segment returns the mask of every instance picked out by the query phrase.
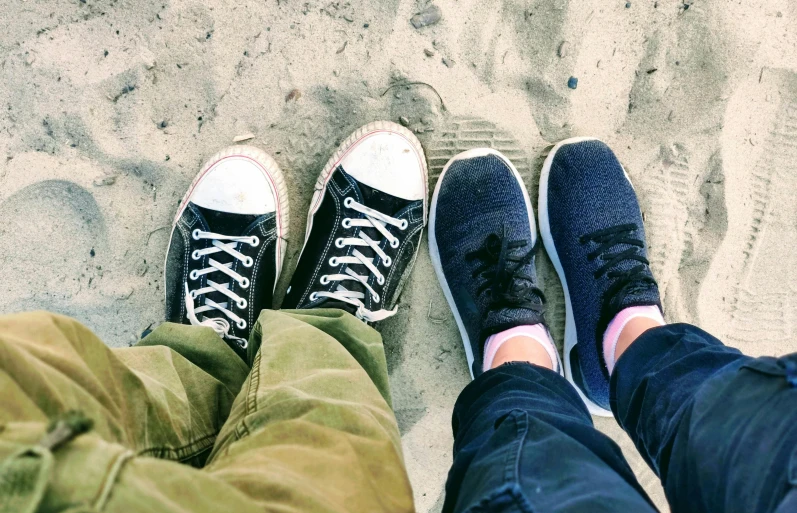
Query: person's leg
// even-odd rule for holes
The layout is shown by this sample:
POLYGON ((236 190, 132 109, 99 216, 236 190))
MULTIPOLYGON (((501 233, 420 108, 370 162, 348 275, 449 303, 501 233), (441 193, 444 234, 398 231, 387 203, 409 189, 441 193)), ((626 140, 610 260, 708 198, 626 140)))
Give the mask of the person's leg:
POLYGON ((256 312, 271 303, 271 295, 281 268, 287 224, 286 190, 276 162, 260 150, 242 146, 226 149, 210 159, 203 167, 181 203, 174 223, 166 263, 167 321, 133 348, 110 350, 77 321, 47 314, 28 314, 0 319, 0 379, 5 403, 0 416, 0 511, 58 510, 81 506, 102 511, 254 511, 255 503, 232 486, 169 459, 198 466, 203 465, 250 369, 242 357, 256 312), (51 434, 45 434, 52 419, 62 423, 51 434), (92 430, 81 435, 91 422, 92 430))
POLYGON ((386 362, 380 336, 376 331, 341 309, 263 311, 253 337, 262 337, 262 345, 254 360, 252 372, 236 401, 204 472, 231 484, 256 501, 262 510, 290 509, 296 511, 413 511, 412 493, 404 465, 399 431, 391 408, 386 362))
MULTIPOLYGON (((200 466, 206 459, 248 372, 248 366, 211 329, 165 324, 156 329, 137 347, 111 350, 76 320, 42 312, 0 316, 0 389, 4 398, 0 415, 0 509, 3 513, 61 509, 80 505, 106 511, 171 511, 175 508, 169 495, 181 496, 176 481, 198 484, 193 475, 199 471, 181 462, 200 466), (112 506, 131 486, 118 484, 127 479, 140 483, 151 481, 148 486, 135 487, 137 500, 125 505, 112 506), (79 427, 70 423, 48 435, 48 425, 75 417, 82 419, 79 427)), ((231 499, 217 503, 211 496, 197 512, 219 510, 212 507, 241 502, 231 499)))
POLYGON ((491 150, 476 150, 456 156, 443 170, 433 197, 430 225, 430 251, 437 274, 460 328, 474 381, 464 389, 455 406, 453 424, 455 438, 454 461, 446 487, 445 512, 486 511, 563 512, 655 511, 616 444, 593 428, 591 417, 575 389, 560 374, 562 366, 544 323, 542 292, 537 288, 534 255, 536 235, 531 206, 519 176, 505 156, 491 150))
MULTIPOLYGON (((132 368, 113 360, 114 354, 76 323, 66 330, 76 354, 53 355, 45 336, 30 344, 42 355, 43 368, 56 367, 52 375, 34 372, 20 377, 33 389, 34 397, 21 397, 13 410, 51 401, 35 392, 52 381, 65 396, 96 395, 99 406, 81 417, 99 417, 99 432, 143 431, 143 441, 131 450, 121 444, 107 443, 100 435, 71 428, 54 444, 43 423, 6 425, 0 434, 0 498, 0 511, 32 511, 39 507, 62 510, 62 504, 115 511, 261 511, 268 508, 322 511, 413 511, 412 496, 402 459, 398 428, 389 405, 386 362, 379 334, 341 309, 288 313, 263 312, 263 325, 252 322, 251 309, 268 303, 280 269, 284 217, 278 192, 283 189, 274 162, 259 150, 239 147, 221 152, 205 166, 182 203, 174 227, 167 262, 167 318, 175 322, 210 327, 163 325, 126 354, 132 368), (212 444, 217 433, 199 430, 205 423, 217 428, 223 419, 215 417, 211 423, 191 409, 192 401, 218 409, 210 416, 225 417, 236 389, 241 388, 210 463, 204 470, 136 454, 136 450, 158 456, 180 455, 187 449, 169 446, 170 429, 212 444), (151 415, 164 422, 165 437, 146 437, 151 415), (119 426, 103 429, 102 407, 119 416, 119 426), (213 390, 212 379, 236 378, 229 390, 213 390), (158 343, 180 348, 198 356, 185 364, 182 355, 158 343), (113 389, 121 404, 109 409, 106 388, 113 389), (143 407, 126 416, 126 401, 140 401, 143 407), (145 398, 127 383, 142 381, 145 398), (255 368, 242 388, 250 362, 255 368), (176 414, 157 409, 162 402, 176 414), (211 347, 218 354, 203 354, 211 347)), ((352 269, 356 283, 344 290, 337 275, 326 281, 302 275, 291 285, 306 287, 310 296, 337 291, 300 307, 337 306, 365 318, 391 315, 395 310, 371 311, 376 302, 393 308, 414 261, 425 218, 425 167, 419 143, 408 130, 388 122, 358 130, 333 159, 349 155, 328 171, 348 184, 344 191, 357 199, 352 203, 330 200, 352 223, 311 232, 301 262, 325 261, 314 249, 362 245, 357 262, 343 261, 344 273, 354 263, 381 277, 369 284, 352 269), (389 196, 391 184, 420 198, 405 200, 389 196), (369 185, 358 183, 357 173, 366 173, 369 185), (382 237, 396 245, 378 247, 382 237), (377 269, 389 268, 386 279, 377 269)), ((16 353, 4 366, 14 369, 30 358, 16 353)))
POLYGON ((797 511, 797 353, 781 358, 752 358, 724 345, 706 332, 684 323, 649 329, 633 342, 618 360, 612 379, 612 404, 617 420, 630 436, 643 456, 662 480, 666 495, 674 511, 717 513, 753 513, 797 511))
POLYGON ((664 326, 657 285, 649 267, 642 217, 634 190, 617 158, 605 144, 595 140, 574 139, 559 143, 547 157, 540 184, 542 238, 562 281, 568 305, 565 347, 570 369, 567 376, 579 388, 594 413, 604 414, 609 407, 644 457, 662 479, 668 499, 674 512, 753 513, 795 511, 797 476, 797 354, 777 359, 747 357, 695 327, 681 324, 664 326))
POLYGON ((487 511, 562 512, 614 512, 618 511, 651 512, 656 510, 636 479, 618 446, 608 437, 594 428, 589 413, 573 387, 560 375, 545 368, 525 363, 508 363, 482 374, 462 392, 455 407, 453 421, 455 439, 454 460, 447 482, 444 512, 487 511))
POLYGON ((252 339, 262 339, 261 347, 250 346, 248 356, 254 358, 253 369, 216 444, 205 473, 228 482, 255 499, 263 510, 324 511, 413 511, 412 493, 403 463, 399 432, 390 404, 386 363, 380 335, 366 324, 395 314, 399 296, 415 261, 426 219, 426 166, 420 143, 407 129, 389 122, 375 122, 359 129, 343 142, 319 176, 317 193, 310 208, 307 237, 282 307, 293 309, 279 312, 263 311, 252 339))
POLYGON ((0 316, 0 387, 3 391, 3 406, 0 410, 0 423, 29 422, 44 424, 70 410, 78 410, 93 421, 92 431, 108 442, 121 444, 137 454, 198 463, 206 457, 248 373, 248 366, 210 329, 167 324, 161 325, 136 347, 111 350, 88 329, 73 319, 42 312, 0 316))

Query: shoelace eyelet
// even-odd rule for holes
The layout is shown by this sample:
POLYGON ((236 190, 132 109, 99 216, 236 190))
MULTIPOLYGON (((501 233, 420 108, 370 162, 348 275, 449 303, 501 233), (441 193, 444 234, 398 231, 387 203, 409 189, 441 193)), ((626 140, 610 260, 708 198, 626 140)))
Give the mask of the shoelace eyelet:
POLYGON ((189 277, 191 280, 195 280, 199 278, 199 274, 197 270, 193 270, 189 273, 189 277))
POLYGON ((344 239, 342 238, 337 238, 335 241, 335 246, 340 249, 342 249, 344 246, 344 239))
POLYGON ((322 275, 319 281, 323 285, 327 285, 329 282, 330 281, 327 275, 322 275))
POLYGON ((350 197, 346 197, 344 200, 344 206, 348 208, 350 208, 352 205, 354 200, 350 197))
POLYGON ((338 258, 336 257, 331 257, 328 262, 330 266, 335 267, 339 265, 338 258))
POLYGON ((257 236, 253 236, 250 240, 249 243, 252 247, 256 247, 259 245, 260 241, 260 240, 257 236))
POLYGON ((344 218, 341 224, 344 229, 348 229, 351 228, 351 219, 347 218, 344 218))
POLYGON ((372 299, 375 303, 379 303, 381 298, 380 297, 378 294, 374 294, 376 295, 372 295, 372 299))
POLYGON ((401 223, 398 228, 402 231, 406 230, 408 226, 409 222, 405 219, 404 218, 401 222, 401 223))
POLYGON ((252 266, 254 262, 252 258, 250 257, 245 257, 247 258, 242 261, 243 266, 248 268, 252 266))
POLYGON ((194 229, 192 232, 192 238, 195 240, 200 240, 200 237, 199 237, 201 230, 197 229, 194 229))
POLYGON ((247 322, 244 320, 239 321, 241 322, 236 322, 236 326, 241 330, 246 329, 247 325, 247 322))
POLYGON ((377 279, 377 283, 380 285, 384 285, 385 281, 385 280, 384 276, 379 276, 377 279))
POLYGON ((201 257, 201 255, 199 255, 199 250, 194 250, 191 256, 193 260, 199 260, 201 257))
POLYGON ((318 294, 315 292, 314 292, 310 294, 309 299, 312 302, 316 301, 318 298, 318 294))
POLYGON ((246 309, 248 305, 247 300, 242 298, 240 301, 236 302, 236 306, 240 309, 246 309))
POLYGON ((382 262, 384 266, 389 268, 392 264, 392 259, 388 256, 382 262))
POLYGON ((391 248, 395 249, 399 247, 400 245, 400 241, 397 239, 393 239, 390 243, 391 248))
POLYGON ((243 289, 248 289, 250 285, 250 281, 248 278, 244 277, 239 284, 243 289))

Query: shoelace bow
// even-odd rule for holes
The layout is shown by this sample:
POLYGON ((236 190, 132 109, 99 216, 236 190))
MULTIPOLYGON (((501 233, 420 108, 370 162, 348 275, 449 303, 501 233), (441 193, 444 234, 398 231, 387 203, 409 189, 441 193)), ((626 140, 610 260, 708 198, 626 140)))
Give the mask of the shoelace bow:
POLYGON ((650 262, 639 252, 644 246, 643 241, 633 236, 638 228, 636 224, 625 224, 595 231, 580 238, 581 245, 591 242, 597 243, 598 247, 588 254, 588 261, 599 259, 605 263, 593 272, 596 279, 600 278, 605 274, 612 282, 605 294, 605 299, 612 302, 618 297, 622 297, 622 293, 631 293, 645 290, 656 283, 653 277, 647 271, 650 262), (635 261, 639 264, 624 270, 612 270, 616 265, 627 261, 635 261), (626 249, 613 253, 608 252, 618 245, 628 245, 626 249))
MULTIPOLYGON (((245 349, 248 344, 247 340, 230 334, 231 320, 238 329, 246 329, 247 322, 231 310, 231 301, 240 310, 245 310, 248 306, 247 300, 241 297, 229 289, 229 283, 216 283, 208 277, 205 288, 190 289, 188 281, 184 282, 185 292, 185 301, 187 316, 192 325, 205 326, 212 328, 222 337, 235 342, 245 349), (202 295, 217 292, 227 297, 230 301, 218 302, 202 295), (228 318, 205 315, 201 321, 196 315, 209 312, 217 315, 222 314, 228 318), (201 306, 195 307, 195 300, 202 300, 201 306)), ((210 239, 213 243, 209 248, 194 250, 191 255, 191 259, 198 260, 204 256, 222 253, 230 256, 233 260, 227 263, 220 263, 212 257, 208 259, 208 267, 200 270, 194 270, 189 273, 189 281, 194 281, 207 274, 220 272, 237 282, 244 290, 250 286, 250 280, 232 269, 235 260, 239 260, 245 268, 251 268, 254 262, 252 258, 245 255, 237 250, 239 244, 247 243, 254 247, 260 245, 258 236, 228 236, 196 229, 191 233, 194 240, 210 239)))
POLYGON ((361 204, 350 197, 344 199, 344 206, 365 216, 364 218, 343 218, 342 225, 344 229, 361 228, 355 236, 337 238, 334 245, 339 249, 355 246, 350 255, 341 257, 330 257, 329 264, 333 267, 346 266, 344 272, 321 276, 320 281, 323 286, 333 282, 340 282, 334 291, 313 292, 310 296, 311 301, 324 297, 344 302, 357 307, 356 316, 368 322, 380 321, 395 314, 397 309, 389 310, 382 309, 373 311, 366 308, 362 300, 369 294, 374 303, 379 303, 382 299, 379 294, 368 282, 371 274, 375 277, 378 285, 384 285, 385 277, 374 262, 374 258, 365 255, 355 247, 368 247, 381 259, 381 265, 388 268, 393 264, 392 260, 382 249, 379 242, 368 235, 364 229, 372 228, 382 235, 394 249, 399 247, 401 241, 389 231, 386 225, 392 225, 402 231, 407 229, 408 221, 397 219, 361 204), (353 282, 361 286, 363 291, 350 290, 343 286, 342 282, 353 282), (352 269, 352 265, 363 265, 369 273, 361 275, 352 269))
POLYGON ((510 241, 506 234, 506 226, 500 235, 496 233, 489 235, 479 249, 466 255, 466 261, 480 260, 483 264, 473 271, 472 276, 475 280, 480 277, 484 280, 477 289, 477 295, 489 290, 491 298, 490 310, 500 309, 508 307, 528 309, 538 313, 543 313, 545 300, 542 290, 535 286, 533 277, 523 272, 523 268, 532 262, 537 247, 536 245, 524 253, 518 254, 518 250, 528 246, 529 242, 525 240, 510 241))

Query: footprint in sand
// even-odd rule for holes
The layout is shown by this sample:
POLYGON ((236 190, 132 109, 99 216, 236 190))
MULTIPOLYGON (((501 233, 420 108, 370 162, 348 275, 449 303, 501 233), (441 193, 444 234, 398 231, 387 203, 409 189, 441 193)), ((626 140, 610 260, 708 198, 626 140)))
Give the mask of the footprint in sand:
MULTIPOLYGON (((532 201, 536 208, 539 173, 541 162, 529 158, 528 145, 523 144, 511 133, 501 128, 493 122, 477 117, 452 117, 427 139, 424 143, 429 169, 429 188, 433 190, 445 164, 453 157, 461 152, 476 148, 485 147, 498 150, 512 161, 523 179, 532 201)), ((546 318, 556 340, 562 340, 565 319, 564 298, 561 286, 553 268, 544 252, 540 252, 537 262, 540 283, 546 292, 547 304, 546 318)))
POLYGON ((797 74, 784 70, 764 68, 760 83, 753 79, 739 87, 730 100, 727 111, 723 143, 726 200, 729 206, 727 235, 701 289, 699 304, 700 317, 706 327, 731 344, 751 354, 772 354, 794 351, 797 281, 793 271, 797 266, 794 248, 797 244, 797 204, 794 193, 797 183, 797 74))
POLYGON ((76 299, 82 290, 88 289, 98 271, 96 255, 106 254, 107 235, 103 217, 91 193, 78 185, 64 180, 46 180, 27 186, 0 203, 0 218, 5 220, 0 232, 0 280, 5 286, 6 293, 0 298, 0 310, 5 312, 44 309, 77 315, 81 307, 76 299), (56 248, 70 248, 65 252, 54 252, 56 248), (54 269, 58 272, 39 272, 40 269, 54 269))

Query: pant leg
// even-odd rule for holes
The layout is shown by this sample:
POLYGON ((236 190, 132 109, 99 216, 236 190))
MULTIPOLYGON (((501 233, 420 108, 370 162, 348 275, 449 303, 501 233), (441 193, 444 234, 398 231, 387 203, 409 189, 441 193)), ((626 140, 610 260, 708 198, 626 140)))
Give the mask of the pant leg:
POLYGON ((797 511, 797 353, 781 358, 752 358, 724 345, 706 332, 690 325, 676 324, 650 330, 636 340, 617 362, 611 385, 612 408, 619 423, 631 437, 642 455, 662 480, 667 498, 674 512, 752 513, 797 511))
POLYGON ((447 481, 444 513, 461 512, 502 512, 547 513, 652 512, 656 509, 639 484, 617 445, 609 438, 595 429, 587 409, 575 390, 564 378, 550 370, 528 364, 506 364, 481 375, 466 387, 458 399, 453 413, 454 445, 454 462, 447 481))
MULTIPOLYGON (((164 458, 200 465, 206 458, 248 373, 248 366, 210 329, 166 324, 158 328, 137 347, 111 350, 79 322, 57 315, 39 312, 0 317, 0 500, 0 512, 21 513, 84 507, 92 511, 174 511, 174 504, 167 497, 180 489, 168 483, 181 480, 184 489, 206 485, 196 469, 164 458), (94 424, 90 431, 56 447, 42 447, 49 422, 70 410, 78 410, 94 424), (134 492, 135 501, 117 509, 112 504, 127 492, 134 492), (138 487, 125 482, 132 479, 138 487)), ((212 496, 202 502, 209 508, 191 511, 220 511, 228 504, 243 504, 242 495, 230 486, 225 500, 214 503, 212 496)))
POLYGON ((412 511, 412 495, 402 463, 398 429, 389 406, 386 365, 379 334, 343 312, 317 312, 292 315, 267 311, 251 342, 256 347, 259 335, 265 331, 262 362, 247 380, 235 370, 243 363, 211 330, 170 325, 158 329, 138 347, 111 351, 76 321, 44 314, 0 318, 0 386, 10 410, 18 413, 0 420, 0 512, 81 511, 171 513, 294 511, 412 511), (216 416, 230 407, 234 388, 241 389, 219 437, 212 463, 205 470, 150 456, 191 456, 179 447, 164 444, 176 435, 204 441, 208 435, 196 427, 208 424, 198 417, 216 416), (47 417, 76 406, 96 421, 95 429, 50 452, 41 448, 47 417), (146 436, 159 410, 172 428, 155 437, 146 436), (212 387, 233 376, 241 382, 212 387), (231 357, 201 351, 206 346, 231 357), (32 469, 32 455, 41 457, 32 469), (142 403, 133 409, 125 402, 142 403))
POLYGON ((0 316, 0 386, 4 404, 0 411, 0 423, 17 422, 45 422, 68 410, 80 410, 94 422, 93 432, 107 441, 121 444, 138 454, 187 461, 207 455, 248 373, 248 368, 211 329, 169 324, 163 324, 136 347, 110 350, 88 329, 73 319, 42 312, 0 316))
POLYGON ((308 311, 263 311, 255 328, 255 337, 262 337, 262 344, 254 359, 252 372, 236 401, 204 471, 233 485, 256 500, 263 510, 330 512, 406 512, 414 510, 411 488, 404 466, 399 430, 390 404, 386 361, 380 335, 374 330, 342 310, 312 310, 308 311))

